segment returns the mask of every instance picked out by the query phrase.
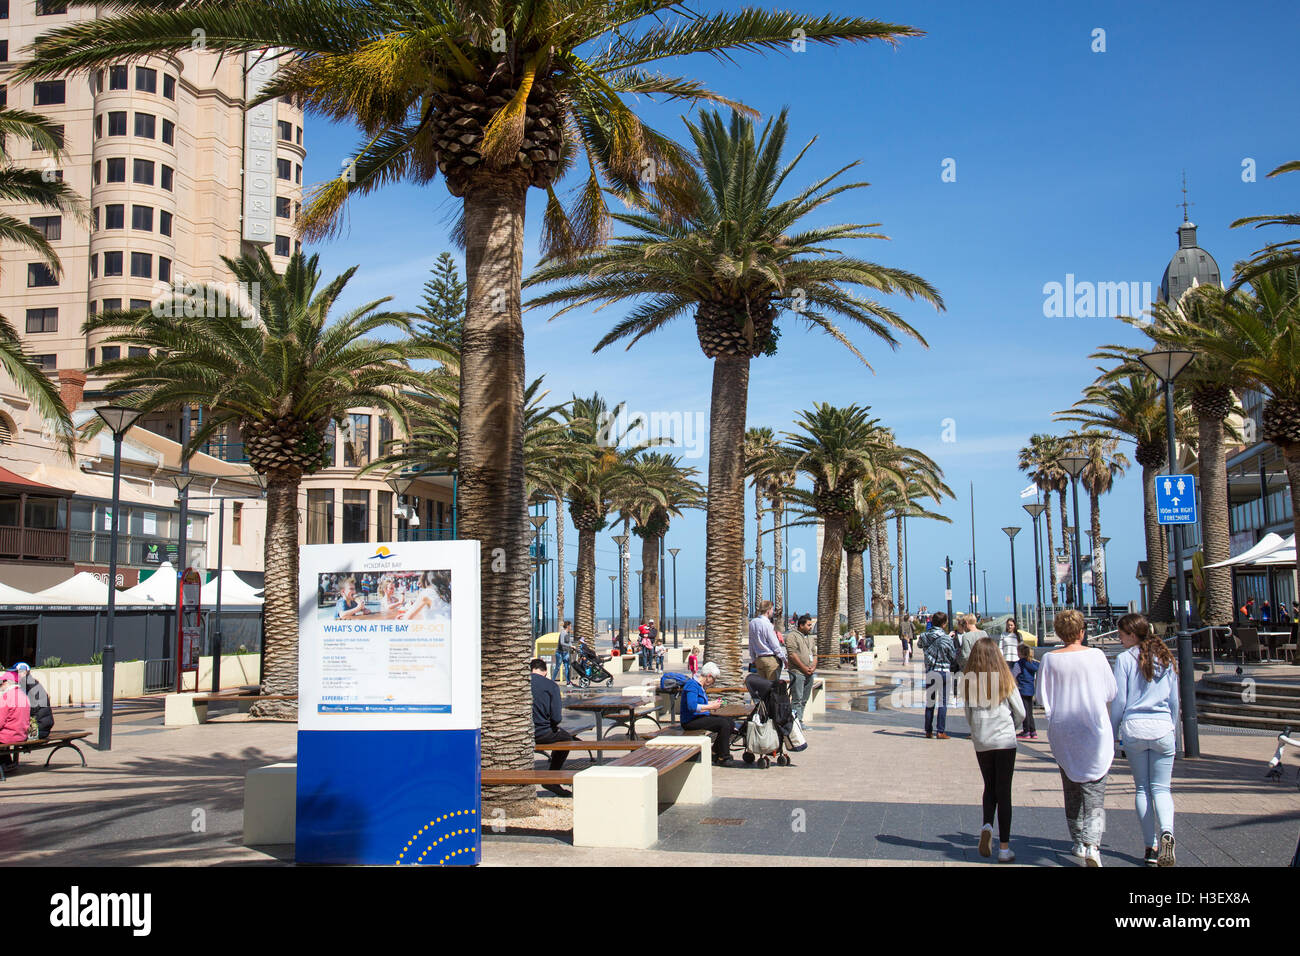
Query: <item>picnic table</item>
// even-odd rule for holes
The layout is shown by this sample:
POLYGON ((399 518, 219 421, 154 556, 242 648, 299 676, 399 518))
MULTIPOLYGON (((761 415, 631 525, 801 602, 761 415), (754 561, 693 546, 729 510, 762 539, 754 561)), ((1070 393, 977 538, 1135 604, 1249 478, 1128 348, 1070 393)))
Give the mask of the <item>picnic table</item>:
POLYGON ((714 715, 732 719, 740 719, 747 718, 751 712, 752 708, 744 704, 727 704, 714 711, 714 715))
POLYGON ((576 699, 563 704, 564 709, 582 712, 589 712, 595 715, 597 740, 603 740, 603 723, 607 716, 613 725, 626 724, 629 731, 629 739, 637 740, 635 725, 637 720, 641 718, 651 719, 658 727, 660 722, 654 717, 654 707, 647 705, 641 697, 626 697, 619 695, 601 695, 593 697, 576 699), (627 716, 619 716, 625 711, 627 716))

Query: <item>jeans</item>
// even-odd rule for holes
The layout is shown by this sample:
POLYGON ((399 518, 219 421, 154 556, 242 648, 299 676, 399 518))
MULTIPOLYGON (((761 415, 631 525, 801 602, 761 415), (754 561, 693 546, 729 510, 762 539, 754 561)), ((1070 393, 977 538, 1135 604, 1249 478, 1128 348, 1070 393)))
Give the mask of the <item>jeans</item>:
POLYGON ((1061 770, 1067 821, 1072 841, 1090 846, 1099 847, 1105 827, 1105 816, 1104 801, 1107 779, 1105 775, 1097 780, 1083 783, 1074 782, 1061 770))
POLYGON ((558 682, 561 669, 564 673, 564 679, 566 683, 570 682, 570 653, 566 650, 558 648, 553 659, 551 679, 558 682))
POLYGON ((816 671, 810 675, 806 675, 794 668, 791 668, 791 699, 792 709, 796 718, 803 722, 805 708, 810 698, 813 686, 816 679, 816 671))
POLYGON ((982 798, 983 824, 992 825, 996 811, 1000 843, 1008 843, 1010 838, 1012 810, 1012 784, 1017 750, 1012 748, 976 752, 977 761, 983 778, 984 786, 982 798))
POLYGON ((1135 798, 1136 810, 1140 820, 1146 847, 1155 847, 1158 833, 1174 832, 1174 807, 1170 786, 1175 753, 1175 736, 1172 731, 1160 739, 1124 739, 1124 747, 1133 775, 1136 788, 1135 798))
POLYGON ((927 674, 925 718, 925 731, 928 735, 932 732, 946 733, 946 717, 951 676, 948 671, 932 671, 927 674), (938 710, 937 729, 934 720, 936 705, 938 710))

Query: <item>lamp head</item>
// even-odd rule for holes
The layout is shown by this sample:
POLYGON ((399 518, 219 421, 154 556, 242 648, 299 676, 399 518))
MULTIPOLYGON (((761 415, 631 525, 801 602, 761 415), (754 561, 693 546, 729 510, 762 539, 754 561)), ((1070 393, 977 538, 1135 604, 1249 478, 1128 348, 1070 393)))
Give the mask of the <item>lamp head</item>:
POLYGON ((116 438, 120 438, 143 414, 142 411, 121 406, 110 405, 94 409, 96 413, 108 426, 116 438))
POLYGON ((1164 383, 1172 382, 1196 356, 1195 352, 1180 350, 1159 350, 1139 356, 1140 361, 1158 377, 1164 383))
POLYGON ((1022 530, 1020 527, 1003 527, 1002 530, 1012 539, 1022 530))
POLYGON ((1035 503, 1033 504, 1027 504, 1022 506, 1027 513, 1036 521, 1039 516, 1045 511, 1047 506, 1042 503, 1035 503))

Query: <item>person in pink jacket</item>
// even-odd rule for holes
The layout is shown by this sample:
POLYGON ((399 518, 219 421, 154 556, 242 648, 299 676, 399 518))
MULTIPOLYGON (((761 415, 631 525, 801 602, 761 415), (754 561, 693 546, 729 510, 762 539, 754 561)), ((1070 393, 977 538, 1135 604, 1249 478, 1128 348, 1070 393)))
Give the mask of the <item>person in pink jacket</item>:
POLYGON ((26 695, 21 689, 16 674, 7 671, 0 674, 0 744, 11 744, 26 741, 28 737, 30 720, 30 704, 26 695))

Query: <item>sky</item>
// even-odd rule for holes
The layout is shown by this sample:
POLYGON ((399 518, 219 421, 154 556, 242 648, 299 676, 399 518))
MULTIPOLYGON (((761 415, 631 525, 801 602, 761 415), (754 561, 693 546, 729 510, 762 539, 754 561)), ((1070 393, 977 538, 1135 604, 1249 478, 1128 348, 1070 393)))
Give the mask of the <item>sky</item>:
MULTIPOLYGON (((1016 455, 1032 433, 1068 431, 1052 414, 1071 405, 1096 375, 1090 353, 1101 343, 1141 339, 1112 316, 1046 315, 1049 283, 1158 283, 1176 247, 1184 176, 1200 243, 1225 270, 1280 233, 1228 228, 1238 217, 1297 209, 1300 175, 1266 179, 1266 172, 1300 156, 1295 97, 1289 91, 1300 10, 1292 0, 1266 0, 1243 10, 1196 0, 1173 5, 1102 2, 1058 4, 822 0, 785 5, 805 12, 868 16, 926 31, 894 48, 881 43, 737 56, 729 63, 703 55, 662 65, 663 72, 692 77, 770 116, 789 106, 789 150, 817 139, 790 180, 792 190, 853 161, 852 177, 872 184, 829 203, 813 222, 879 223, 890 241, 858 241, 849 252, 921 275, 943 294, 945 311, 897 297, 887 300, 929 343, 905 342, 895 351, 864 333, 849 333, 873 366, 870 371, 830 338, 786 316, 778 355, 753 360, 747 423, 788 430, 796 414, 818 402, 868 405, 900 441, 934 456, 958 497, 939 508, 953 521, 908 523, 909 605, 942 606, 944 555, 954 559, 954 608, 969 604, 967 566, 972 547, 971 488, 975 499, 974 543, 978 565, 989 577, 984 608, 1000 613, 1010 608, 1011 572, 1006 526, 1022 526, 1015 556, 1020 603, 1033 600, 1032 533, 1018 493, 1029 484, 1016 455)), ((540 309, 524 315, 528 378, 542 375, 554 401, 597 391, 633 410, 708 422, 711 370, 687 318, 624 351, 619 345, 593 355, 591 348, 622 312, 612 308, 551 317, 540 309)), ((311 246, 328 274, 359 264, 342 306, 390 294, 396 307, 417 308, 428 270, 449 241, 456 202, 440 184, 391 186, 353 203, 342 235, 311 246)), ((1140 471, 1135 465, 1101 504, 1112 601, 1137 600, 1136 566, 1144 558, 1140 471)), ((678 614, 703 614, 704 514, 692 513, 672 523, 667 546, 677 547, 678 614)), ((315 119, 308 125, 308 182, 335 176, 357 142, 354 130, 315 119)), ((791 570, 788 606, 815 613, 816 565, 813 530, 791 530, 790 547, 803 550, 805 571, 791 570)), ((682 103, 636 103, 643 120, 683 138, 682 103)), ((531 191, 524 268, 535 265, 542 194, 531 191)), ((611 527, 597 536, 598 582, 618 569, 611 527)), ((687 460, 707 480, 707 434, 687 460)), ((576 533, 568 526, 566 568, 576 567, 576 533)), ((597 614, 608 614, 608 590, 597 588, 597 614)), ((754 555, 752 511, 745 554, 754 555)), ((699 11, 738 7, 701 1, 699 11)))

